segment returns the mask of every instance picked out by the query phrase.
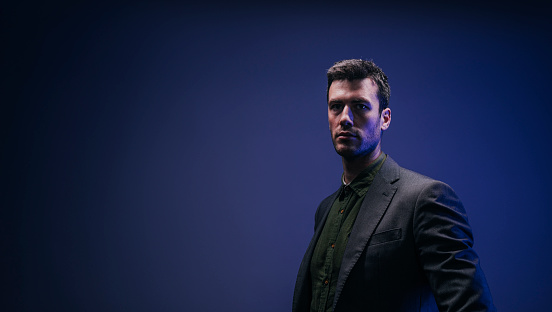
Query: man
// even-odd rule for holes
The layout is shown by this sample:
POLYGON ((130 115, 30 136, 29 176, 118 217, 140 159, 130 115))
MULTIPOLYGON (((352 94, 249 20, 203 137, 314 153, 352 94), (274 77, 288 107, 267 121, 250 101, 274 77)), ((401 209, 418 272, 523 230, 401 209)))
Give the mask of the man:
POLYGON ((390 127, 391 111, 388 106, 390 91, 386 75, 373 62, 361 60, 345 60, 336 63, 327 71, 328 83, 327 93, 329 126, 334 149, 342 157, 343 171, 340 188, 320 203, 315 215, 315 232, 300 267, 296 283, 293 302, 293 312, 325 311, 345 312, 362 311, 382 312, 393 311, 496 311, 476 253, 472 248, 473 238, 464 208, 453 190, 447 185, 403 168, 381 151, 382 132, 390 127))

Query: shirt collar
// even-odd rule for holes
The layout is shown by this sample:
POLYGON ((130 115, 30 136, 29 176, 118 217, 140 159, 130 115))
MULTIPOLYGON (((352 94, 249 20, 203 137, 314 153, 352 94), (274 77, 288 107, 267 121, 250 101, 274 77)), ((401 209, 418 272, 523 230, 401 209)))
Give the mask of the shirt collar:
POLYGON ((348 184, 345 183, 344 178, 344 174, 342 174, 342 187, 351 189, 359 196, 365 195, 375 176, 383 164, 387 157, 387 155, 382 152, 375 161, 374 161, 359 174, 353 181, 348 184))

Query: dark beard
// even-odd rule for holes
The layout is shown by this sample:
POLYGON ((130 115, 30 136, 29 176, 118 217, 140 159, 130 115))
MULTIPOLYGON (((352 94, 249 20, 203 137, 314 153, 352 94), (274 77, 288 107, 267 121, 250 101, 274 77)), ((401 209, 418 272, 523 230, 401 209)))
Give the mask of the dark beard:
POLYGON ((352 150, 348 149, 347 149, 340 151, 337 149, 336 144, 335 142, 332 142, 336 153, 346 160, 349 161, 353 161, 357 159, 359 159, 371 154, 376 148, 377 144, 373 146, 369 146, 367 149, 366 146, 362 145, 357 149, 352 150))

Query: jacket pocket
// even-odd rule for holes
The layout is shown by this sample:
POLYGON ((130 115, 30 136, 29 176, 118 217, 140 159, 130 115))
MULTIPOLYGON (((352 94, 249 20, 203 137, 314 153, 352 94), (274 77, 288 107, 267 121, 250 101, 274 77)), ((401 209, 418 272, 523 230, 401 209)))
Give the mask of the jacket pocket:
POLYGON ((402 229, 398 228, 398 229, 389 230, 384 232, 376 233, 372 236, 369 242, 369 245, 374 245, 379 244, 400 240, 402 236, 402 229))

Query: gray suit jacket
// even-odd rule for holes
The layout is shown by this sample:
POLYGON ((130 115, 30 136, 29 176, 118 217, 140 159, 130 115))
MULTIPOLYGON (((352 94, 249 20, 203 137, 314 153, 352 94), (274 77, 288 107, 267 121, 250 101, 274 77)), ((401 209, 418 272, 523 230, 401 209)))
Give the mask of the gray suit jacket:
MULTIPOLYGON (((495 311, 488 286, 479 264, 479 258, 472 248, 473 238, 465 210, 453 190, 446 184, 405 169, 388 157, 366 194, 348 241, 339 274, 333 307, 335 312, 374 311, 378 312, 395 311, 495 311)), ((309 312, 311 297, 310 260, 330 209, 340 190, 321 201, 315 216, 315 232, 301 264, 296 283, 293 301, 293 312, 309 312)))

